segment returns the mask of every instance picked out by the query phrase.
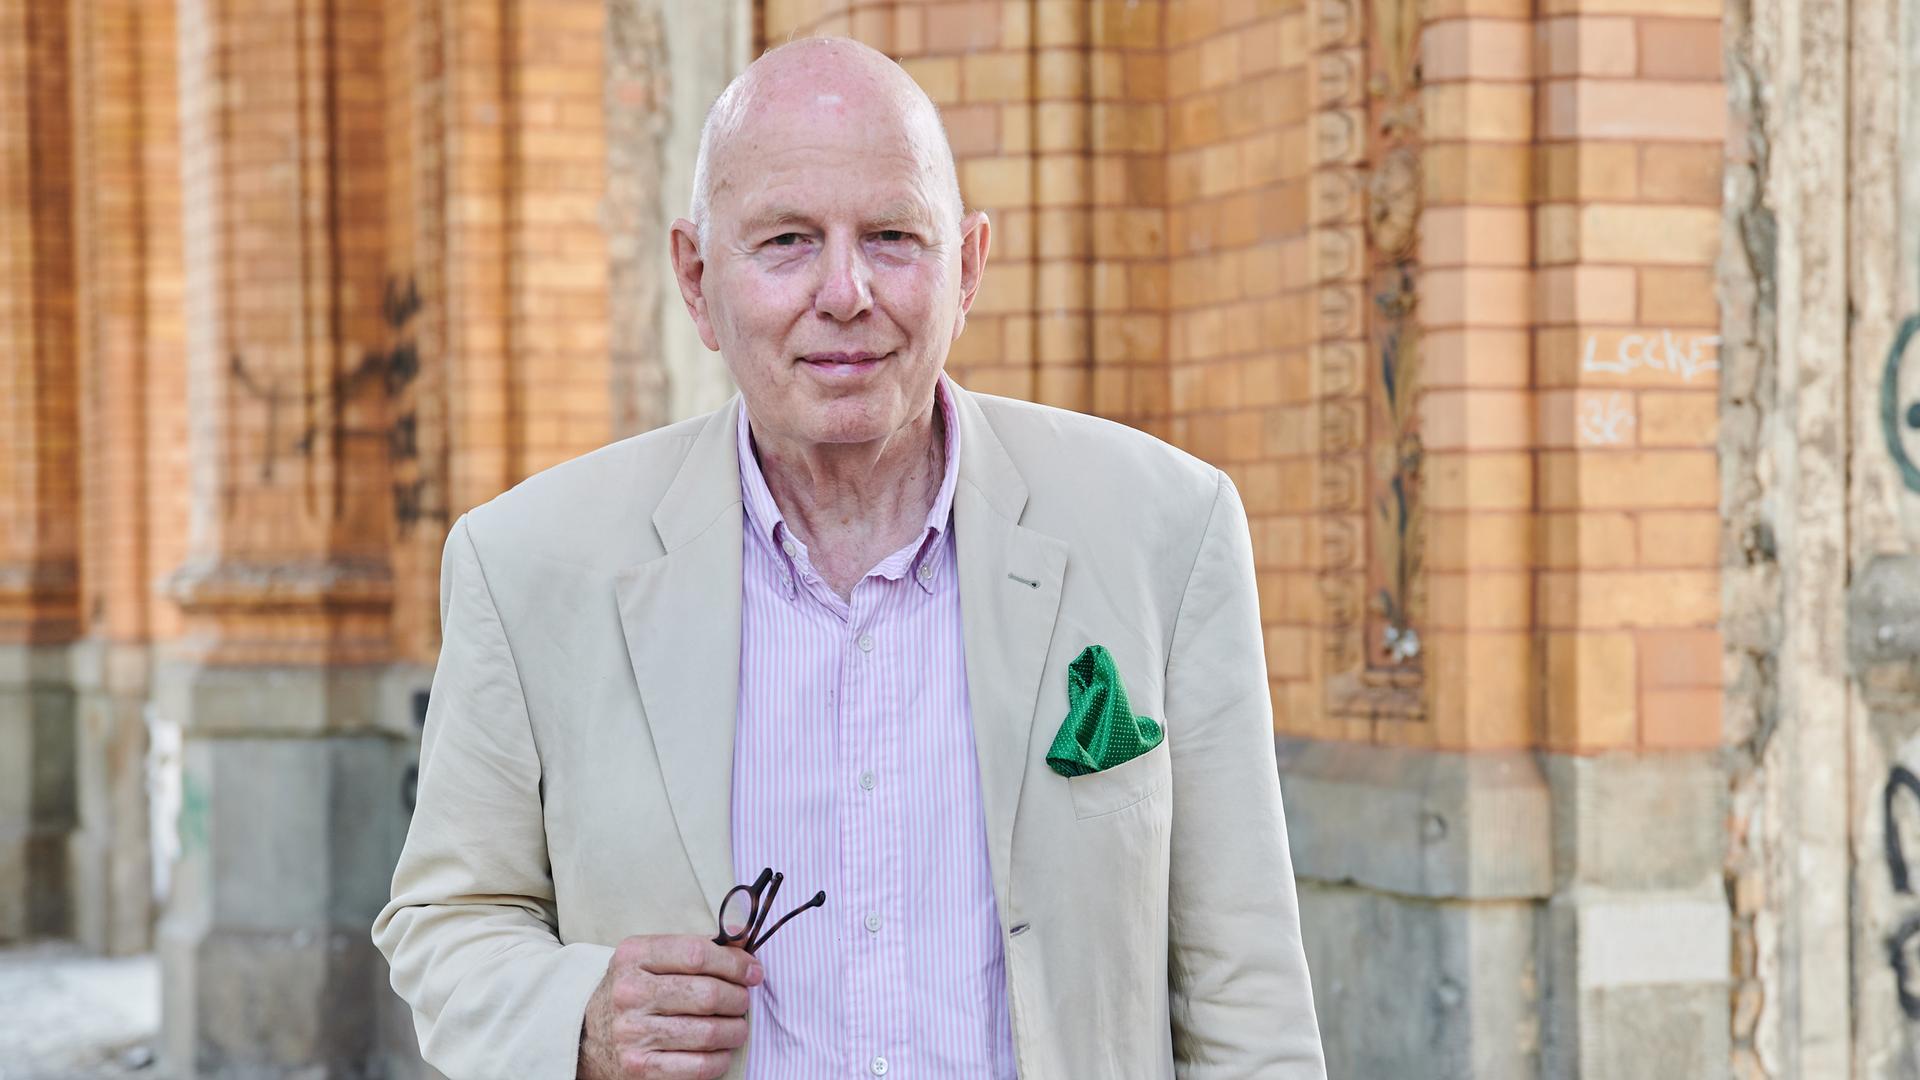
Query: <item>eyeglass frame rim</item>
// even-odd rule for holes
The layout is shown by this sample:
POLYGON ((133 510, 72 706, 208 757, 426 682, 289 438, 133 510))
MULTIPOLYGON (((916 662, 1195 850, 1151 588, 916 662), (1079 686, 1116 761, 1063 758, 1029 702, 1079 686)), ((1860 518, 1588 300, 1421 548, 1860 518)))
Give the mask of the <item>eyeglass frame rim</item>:
POLYGON ((805 910, 823 906, 826 898, 825 890, 817 891, 813 897, 787 914, 762 933, 785 874, 766 866, 752 885, 736 884, 723 896, 716 917, 718 934, 712 941, 723 946, 739 946, 751 956, 787 922, 805 910), (739 934, 729 934, 723 920, 728 903, 736 892, 745 892, 752 904, 747 927, 739 934))

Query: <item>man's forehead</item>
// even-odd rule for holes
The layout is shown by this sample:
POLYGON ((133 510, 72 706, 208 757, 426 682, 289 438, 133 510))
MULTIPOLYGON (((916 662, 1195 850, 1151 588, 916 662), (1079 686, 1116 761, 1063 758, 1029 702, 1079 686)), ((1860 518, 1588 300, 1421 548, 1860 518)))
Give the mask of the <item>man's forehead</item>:
MULTIPOLYGON (((899 195, 927 196, 926 187, 937 181, 942 159, 917 129, 896 113, 863 109, 827 92, 755 113, 741 127, 725 150, 726 163, 716 176, 715 192, 730 189, 742 192, 822 183, 822 171, 830 174, 835 187, 868 189, 876 186, 904 189, 899 195)), ((863 191, 863 199, 880 197, 873 191, 863 191)))
POLYGON ((818 224, 834 218, 851 217, 867 225, 897 225, 930 224, 938 219, 933 204, 918 193, 901 193, 885 199, 811 197, 830 193, 816 189, 810 190, 790 188, 743 193, 731 216, 738 217, 743 230, 794 224, 818 224))

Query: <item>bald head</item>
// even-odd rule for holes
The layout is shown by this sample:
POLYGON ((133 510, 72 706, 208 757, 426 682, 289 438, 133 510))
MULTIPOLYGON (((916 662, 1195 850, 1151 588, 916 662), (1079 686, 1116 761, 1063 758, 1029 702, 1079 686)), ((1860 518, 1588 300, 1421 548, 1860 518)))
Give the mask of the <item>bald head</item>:
POLYGON ((849 119, 881 132, 896 131, 912 149, 950 210, 949 224, 957 231, 964 213, 953 155, 934 103, 892 58, 849 38, 819 37, 794 40, 759 57, 728 85, 707 114, 696 160, 690 216, 705 248, 715 198, 737 180, 739 167, 749 167, 754 144, 778 136, 783 127, 821 122, 827 116, 849 119))

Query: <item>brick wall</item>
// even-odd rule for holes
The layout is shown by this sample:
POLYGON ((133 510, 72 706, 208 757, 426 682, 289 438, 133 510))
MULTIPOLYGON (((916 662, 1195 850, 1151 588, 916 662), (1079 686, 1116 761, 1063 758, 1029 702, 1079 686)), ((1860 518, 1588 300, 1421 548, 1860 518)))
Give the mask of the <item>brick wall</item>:
POLYGON ((1724 131, 1716 5, 1697 0, 1562 2, 1538 13, 1514 0, 1449 0, 1424 6, 1275 0, 1172 4, 764 0, 762 42, 815 33, 849 33, 897 57, 943 109, 969 205, 988 209, 996 226, 988 280, 951 368, 968 385, 1098 412, 1140 425, 1225 468, 1241 488, 1252 522, 1279 728, 1317 737, 1448 748, 1542 746, 1579 751, 1712 745, 1719 737, 1712 262, 1724 131))
MULTIPOLYGON (((1703 0, 1440 0, 1424 6, 1323 1, 762 0, 760 40, 849 32, 897 56, 943 109, 969 204, 989 210, 996 230, 988 280, 951 367, 970 386, 1097 412, 1142 426, 1228 469, 1249 505, 1279 726, 1300 735, 1424 746, 1687 747, 1719 738, 1713 255, 1724 126, 1716 3, 1703 0)), ((77 558, 84 519, 87 608, 117 638, 171 640, 185 629, 164 578, 199 554, 235 550, 254 560, 347 559, 382 565, 391 583, 366 654, 432 659, 439 541, 452 517, 530 472, 604 442, 621 412, 611 388, 604 4, 515 0, 451 7, 378 0, 338 8, 325 45, 312 24, 198 4, 90 2, 85 40, 69 51, 61 5, 12 2, 0 168, 18 222, 0 259, 12 418, 3 433, 7 559, 52 582, 77 558), (263 477, 264 447, 311 422, 265 398, 299 389, 335 410, 314 436, 332 480, 291 464, 263 477), (230 116, 204 97, 210 55, 261 92, 230 116), (406 377, 341 395, 330 388, 367 363, 412 365, 406 377), (290 137, 316 148, 286 172, 290 137), (290 70, 323 90, 292 100, 290 70), (81 72, 69 117, 66 66, 81 72)))
POLYGON ((1533 347, 1540 452, 1538 622, 1547 649, 1546 744, 1562 750, 1713 747, 1720 742, 1719 491, 1715 458, 1718 324, 1712 266, 1720 244, 1720 179, 1726 132, 1717 0, 1633 0, 1548 4, 1534 30, 1539 69, 1533 255, 1540 270, 1533 347))
POLYGON ((76 331, 76 286, 72 220, 74 192, 68 28, 62 4, 39 0, 12 0, 0 5, 0 150, 0 411, 0 639, 11 641, 62 641, 77 630, 77 562, 79 538, 78 385, 73 360, 76 331))

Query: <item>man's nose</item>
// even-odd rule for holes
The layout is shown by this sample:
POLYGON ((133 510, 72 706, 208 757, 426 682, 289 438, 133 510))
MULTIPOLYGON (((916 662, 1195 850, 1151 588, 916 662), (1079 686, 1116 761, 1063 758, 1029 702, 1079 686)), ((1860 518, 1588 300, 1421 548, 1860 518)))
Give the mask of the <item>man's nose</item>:
POLYGON ((865 257, 854 242, 830 239, 825 246, 820 264, 821 278, 816 293, 814 307, 817 313, 842 322, 850 321, 872 307, 871 273, 865 257))

